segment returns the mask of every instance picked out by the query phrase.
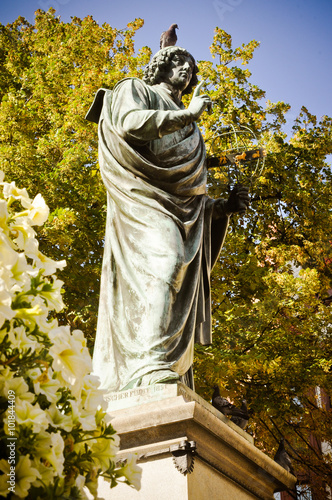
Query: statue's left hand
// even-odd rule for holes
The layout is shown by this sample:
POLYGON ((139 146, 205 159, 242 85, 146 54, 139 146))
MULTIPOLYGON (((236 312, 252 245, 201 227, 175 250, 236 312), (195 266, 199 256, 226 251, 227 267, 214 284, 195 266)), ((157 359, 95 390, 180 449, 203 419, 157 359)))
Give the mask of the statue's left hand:
POLYGON ((250 204, 249 189, 241 184, 236 184, 232 190, 228 199, 225 206, 226 213, 238 213, 243 216, 250 204))

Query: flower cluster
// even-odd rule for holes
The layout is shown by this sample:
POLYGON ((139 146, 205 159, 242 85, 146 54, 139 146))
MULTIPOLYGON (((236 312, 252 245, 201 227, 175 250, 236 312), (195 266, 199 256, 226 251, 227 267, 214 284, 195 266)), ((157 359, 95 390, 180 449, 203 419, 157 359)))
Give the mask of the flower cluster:
POLYGON ((0 171, 0 185, 2 189, 0 196, 0 438, 2 443, 0 449, 0 497, 37 499, 52 498, 86 498, 87 488, 96 499, 98 476, 103 475, 113 488, 119 480, 139 489, 140 485, 141 469, 136 465, 135 457, 130 457, 125 464, 117 467, 115 458, 119 447, 119 439, 111 424, 107 422, 106 405, 99 387, 99 379, 92 374, 91 358, 82 332, 78 330, 71 332, 69 326, 59 326, 53 312, 59 312, 63 307, 61 287, 63 283, 55 277, 55 271, 65 266, 65 261, 56 262, 41 253, 33 226, 42 225, 48 218, 49 210, 40 194, 31 201, 26 190, 17 188, 14 182, 8 184, 0 171))

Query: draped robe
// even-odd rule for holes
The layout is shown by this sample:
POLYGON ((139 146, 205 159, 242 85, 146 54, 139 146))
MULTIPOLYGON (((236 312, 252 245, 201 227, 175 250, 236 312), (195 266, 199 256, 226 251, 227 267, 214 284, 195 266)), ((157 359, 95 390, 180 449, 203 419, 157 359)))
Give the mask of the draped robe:
POLYGON ((228 223, 227 214, 216 221, 213 217, 214 201, 206 195, 206 171, 204 142, 196 123, 192 122, 182 103, 175 102, 170 93, 161 85, 150 86, 135 78, 126 78, 117 84, 113 91, 105 91, 99 122, 99 160, 101 175, 107 191, 107 217, 97 331, 93 359, 93 371, 101 378, 101 387, 109 392, 162 382, 172 382, 180 379, 193 388, 192 370, 194 343, 211 344, 210 272, 222 246, 228 223))

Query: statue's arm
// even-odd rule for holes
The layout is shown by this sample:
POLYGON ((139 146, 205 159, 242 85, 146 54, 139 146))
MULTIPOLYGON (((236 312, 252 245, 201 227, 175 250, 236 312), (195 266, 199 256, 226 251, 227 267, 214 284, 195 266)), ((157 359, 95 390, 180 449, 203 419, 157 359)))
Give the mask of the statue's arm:
POLYGON ((112 101, 112 120, 120 135, 125 138, 128 142, 139 143, 145 143, 171 133, 184 127, 193 122, 195 118, 189 110, 161 110, 151 109, 150 96, 146 85, 138 79, 126 79, 117 88, 114 93, 112 101))
POLYGON ((221 247, 222 248, 225 238, 229 221, 229 217, 234 213, 244 214, 249 206, 250 199, 249 198, 249 191, 247 187, 240 185, 236 185, 232 190, 227 200, 221 198, 213 200, 212 210, 211 231, 211 268, 213 267, 218 258, 221 247))

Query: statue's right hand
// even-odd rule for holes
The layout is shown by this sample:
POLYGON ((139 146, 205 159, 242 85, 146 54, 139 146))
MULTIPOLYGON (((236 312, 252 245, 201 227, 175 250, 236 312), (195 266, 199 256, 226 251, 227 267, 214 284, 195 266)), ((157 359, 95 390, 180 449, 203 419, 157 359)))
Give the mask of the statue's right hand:
POLYGON ((188 110, 192 115, 193 116, 195 121, 198 119, 207 107, 211 106, 212 103, 210 97, 206 94, 200 96, 199 94, 202 86, 203 86, 204 82, 205 81, 201 81, 194 91, 193 96, 189 105, 188 110))

